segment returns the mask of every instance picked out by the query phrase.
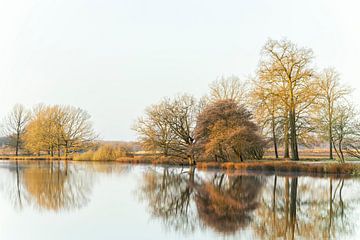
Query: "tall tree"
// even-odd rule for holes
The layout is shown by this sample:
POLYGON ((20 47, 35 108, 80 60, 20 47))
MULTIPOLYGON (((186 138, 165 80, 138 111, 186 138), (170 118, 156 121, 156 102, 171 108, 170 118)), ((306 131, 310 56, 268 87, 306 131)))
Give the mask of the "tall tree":
POLYGON ((312 50, 305 48, 300 48, 293 43, 287 40, 275 41, 277 40, 268 40, 262 50, 262 57, 260 62, 259 73, 261 80, 271 82, 274 86, 274 94, 280 98, 284 107, 288 112, 288 119, 290 134, 291 156, 293 160, 299 160, 298 145, 298 121, 300 118, 301 114, 305 114, 308 109, 314 102, 316 98, 316 94, 314 82, 314 71, 311 65, 313 57, 312 50))
POLYGON ((30 120, 30 115, 23 105, 17 104, 16 104, 6 118, 5 117, 4 124, 4 135, 8 137, 9 139, 9 144, 10 146, 15 148, 15 155, 18 156, 20 148, 22 147, 22 138, 29 120, 30 120))
MULTIPOLYGON (((282 109, 279 105, 279 98, 273 94, 273 92, 271 84, 264 84, 264 82, 260 80, 256 80, 252 82, 254 84, 251 97, 251 100, 254 104, 255 110, 255 118, 257 122, 261 127, 264 134, 267 135, 271 135, 268 137, 272 140, 275 157, 277 159, 279 158, 278 147, 281 135, 283 131, 282 127, 284 121, 283 120, 284 111, 282 109)), ((284 149, 289 147, 284 147, 284 149)))

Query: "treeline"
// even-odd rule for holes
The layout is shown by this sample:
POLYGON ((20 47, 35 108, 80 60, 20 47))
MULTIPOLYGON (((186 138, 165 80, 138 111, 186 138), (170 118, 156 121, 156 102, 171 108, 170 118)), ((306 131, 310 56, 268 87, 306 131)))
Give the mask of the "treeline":
POLYGON ((279 148, 283 149, 284 158, 299 159, 299 146, 311 146, 316 143, 322 143, 327 142, 329 147, 329 158, 334 159, 333 151, 341 162, 345 161, 345 156, 360 157, 360 144, 359 139, 360 129, 356 110, 349 100, 351 89, 341 83, 339 75, 334 68, 319 70, 315 68, 313 52, 310 48, 302 48, 287 40, 268 40, 262 49, 256 75, 250 79, 242 82, 237 76, 222 77, 210 85, 210 93, 199 100, 187 94, 165 99, 147 108, 144 115, 138 119, 134 127, 139 136, 139 140, 145 149, 167 156, 187 159, 191 165, 197 160, 240 161, 247 159, 261 159, 265 148, 272 146, 275 158, 280 158, 279 148))
POLYGON ((69 153, 87 149, 90 147, 97 136, 94 131, 90 120, 90 116, 85 110, 71 106, 67 106, 55 105, 51 106, 43 105, 39 105, 28 111, 23 105, 16 104, 4 120, 3 125, 3 135, 7 137, 7 145, 15 149, 15 155, 18 156, 21 150, 25 153, 35 154, 39 155, 44 154, 62 156, 60 155, 68 156, 69 153))

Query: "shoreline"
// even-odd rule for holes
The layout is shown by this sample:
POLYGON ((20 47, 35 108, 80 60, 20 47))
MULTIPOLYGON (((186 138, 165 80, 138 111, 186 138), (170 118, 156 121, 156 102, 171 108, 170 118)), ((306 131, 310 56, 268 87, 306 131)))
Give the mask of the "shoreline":
MULTIPOLYGON (((238 170, 248 172, 259 172, 272 173, 278 175, 296 174, 305 175, 309 174, 313 176, 326 175, 330 174, 333 175, 360 176, 360 161, 351 160, 342 164, 336 160, 319 160, 315 159, 311 160, 304 160, 294 161, 281 159, 275 160, 263 159, 265 160, 257 160, 241 162, 198 162, 194 167, 200 170, 217 170, 236 171, 238 170)), ((122 164, 139 165, 139 164, 150 165, 184 166, 191 166, 185 162, 175 159, 158 157, 160 158, 136 157, 124 157, 117 160, 110 161, 102 160, 75 160, 71 157, 29 156, 0 156, 0 160, 14 161, 60 161, 83 162, 100 162, 98 163, 110 162, 122 164)))

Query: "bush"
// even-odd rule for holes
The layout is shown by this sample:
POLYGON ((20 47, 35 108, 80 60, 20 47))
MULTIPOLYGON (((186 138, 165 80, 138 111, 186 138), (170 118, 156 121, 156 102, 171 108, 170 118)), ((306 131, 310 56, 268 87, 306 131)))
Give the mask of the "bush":
POLYGON ((243 106, 230 99, 225 100, 220 100, 210 104, 199 114, 195 131, 196 145, 194 150, 201 160, 213 160, 221 162, 233 161, 232 162, 256 159, 258 160, 262 159, 264 152, 264 148, 266 143, 263 138, 259 133, 259 128, 252 120, 252 114, 243 106))
POLYGON ((75 155, 73 159, 81 161, 81 160, 106 161, 114 161, 118 159, 119 158, 129 156, 128 152, 125 148, 118 145, 102 145, 95 151, 91 150, 86 152, 82 154, 75 155))

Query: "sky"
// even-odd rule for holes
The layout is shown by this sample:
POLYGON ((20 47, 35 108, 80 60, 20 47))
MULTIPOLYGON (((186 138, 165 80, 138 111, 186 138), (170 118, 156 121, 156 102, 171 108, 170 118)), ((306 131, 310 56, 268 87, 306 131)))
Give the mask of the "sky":
POLYGON ((67 104, 83 108, 91 114, 95 129, 103 140, 136 140, 136 134, 131 130, 134 120, 141 116, 146 106, 156 103, 164 97, 182 93, 188 93, 200 97, 208 92, 208 85, 219 76, 237 75, 244 80, 255 73, 259 60, 261 48, 269 38, 276 39, 286 38, 303 47, 313 48, 316 68, 335 67, 340 74, 342 81, 354 88, 353 101, 358 104, 360 100, 359 58, 360 54, 360 3, 356 0, 305 0, 301 1, 281 0, 184 0, 180 1, 164 0, 41 0, 0 0, 0 119, 3 119, 15 103, 20 103, 29 108, 39 103, 52 104, 67 104))

